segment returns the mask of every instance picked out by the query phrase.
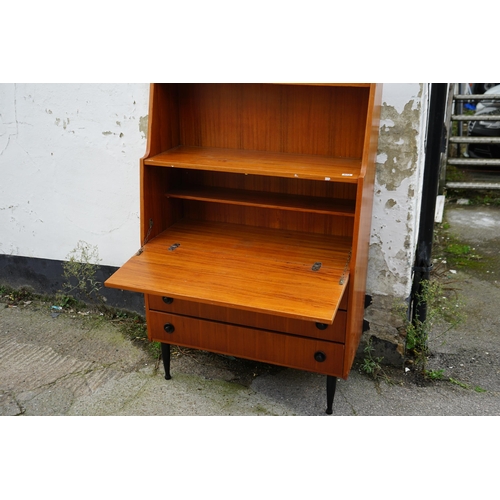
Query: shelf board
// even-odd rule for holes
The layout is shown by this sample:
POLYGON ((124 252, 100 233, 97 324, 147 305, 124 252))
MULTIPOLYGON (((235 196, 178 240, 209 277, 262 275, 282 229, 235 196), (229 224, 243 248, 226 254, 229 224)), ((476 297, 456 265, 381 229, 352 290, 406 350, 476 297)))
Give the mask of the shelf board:
POLYGON ((338 237, 291 231, 285 231, 231 224, 185 220, 175 224, 145 245, 142 253, 134 256, 106 281, 106 286, 152 294, 298 319, 332 324, 349 278, 348 262, 352 243, 350 238, 338 237), (312 270, 316 262, 322 263, 318 270, 312 270))
POLYGON ((293 178, 328 181, 357 182, 360 173, 361 159, 339 158, 316 155, 307 155, 271 152, 216 148, 206 148, 186 146, 179 146, 144 160, 145 165, 203 170, 293 178))
POLYGON ((343 199, 321 198, 310 196, 304 196, 267 192, 234 189, 199 186, 194 186, 187 189, 179 190, 171 190, 166 193, 166 198, 172 198, 210 202, 244 206, 249 206, 312 213, 348 216, 353 217, 355 210, 355 204, 354 200, 343 199))

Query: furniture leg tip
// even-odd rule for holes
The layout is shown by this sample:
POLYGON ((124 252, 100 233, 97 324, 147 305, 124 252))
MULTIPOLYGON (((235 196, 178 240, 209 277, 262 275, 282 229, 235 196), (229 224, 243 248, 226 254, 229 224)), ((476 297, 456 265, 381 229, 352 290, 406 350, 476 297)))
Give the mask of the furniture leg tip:
POLYGON ((171 375, 165 375, 165 380, 171 380, 172 376, 171 378, 171 375))
POLYGON ((332 409, 327 408, 326 410, 326 414, 331 415, 332 415, 333 411, 332 409))

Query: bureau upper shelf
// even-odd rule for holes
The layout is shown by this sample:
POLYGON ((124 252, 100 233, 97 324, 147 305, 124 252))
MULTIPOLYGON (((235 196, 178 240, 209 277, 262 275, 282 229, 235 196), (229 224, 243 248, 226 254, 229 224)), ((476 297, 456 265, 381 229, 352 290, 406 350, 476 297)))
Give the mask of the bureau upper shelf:
POLYGON ((202 170, 292 178, 357 183, 361 166, 361 159, 331 157, 327 156, 270 152, 233 149, 185 146, 179 146, 143 160, 146 165, 202 170))

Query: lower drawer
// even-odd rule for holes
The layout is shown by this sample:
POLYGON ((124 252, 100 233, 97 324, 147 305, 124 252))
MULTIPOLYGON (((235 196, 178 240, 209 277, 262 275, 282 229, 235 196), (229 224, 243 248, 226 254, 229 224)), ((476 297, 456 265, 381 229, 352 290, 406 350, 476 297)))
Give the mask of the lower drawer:
POLYGON ((343 310, 338 310, 332 325, 318 325, 313 322, 247 311, 177 299, 165 298, 154 295, 147 295, 147 308, 152 310, 195 317, 215 321, 261 329, 270 330, 331 341, 345 343, 345 337, 347 312, 343 310))
POLYGON ((149 335, 151 340, 210 351, 277 365, 341 377, 343 372, 344 344, 325 341, 216 322, 154 311, 148 311, 148 321, 149 335))

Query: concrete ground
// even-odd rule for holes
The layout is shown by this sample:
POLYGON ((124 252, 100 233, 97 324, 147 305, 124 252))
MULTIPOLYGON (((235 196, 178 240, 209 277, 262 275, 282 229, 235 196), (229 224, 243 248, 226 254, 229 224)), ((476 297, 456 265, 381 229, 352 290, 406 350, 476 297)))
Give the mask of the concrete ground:
MULTIPOLYGON (((325 416, 325 376, 184 349, 174 349, 172 364, 172 380, 166 381, 156 359, 139 345, 124 337, 116 324, 101 317, 68 312, 54 313, 50 303, 34 300, 8 305, 5 300, 0 309, 0 415, 82 415, 187 416, 232 415, 325 416)), ((474 247, 474 252, 483 256, 485 265, 474 269, 445 267, 446 278, 461 295, 468 313, 467 320, 455 330, 432 342, 433 355, 429 362, 429 369, 442 369, 444 379, 421 386, 401 368, 387 368, 388 381, 371 379, 354 367, 347 381, 338 380, 333 416, 379 416, 500 415, 500 271, 500 208, 448 205, 445 212, 445 219, 450 225, 449 234, 474 247)))

